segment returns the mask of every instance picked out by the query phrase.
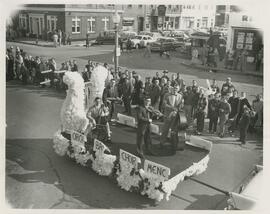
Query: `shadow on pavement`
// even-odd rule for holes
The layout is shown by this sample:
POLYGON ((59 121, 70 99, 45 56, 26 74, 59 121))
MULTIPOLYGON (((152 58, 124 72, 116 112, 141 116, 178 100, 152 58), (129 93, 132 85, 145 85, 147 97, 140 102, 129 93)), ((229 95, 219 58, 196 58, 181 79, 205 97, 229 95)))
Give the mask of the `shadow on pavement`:
MULTIPOLYGON (((28 172, 24 173, 17 172, 13 170, 10 171, 7 165, 6 172, 6 177, 10 177, 16 180, 20 183, 27 183, 40 182, 52 185, 54 186, 67 195, 73 197, 92 208, 115 209, 139 209, 153 207, 156 205, 155 201, 139 195, 121 190, 119 187, 106 177, 102 177, 98 175, 90 169, 80 166, 66 157, 60 157, 53 151, 51 139, 15 139, 6 141, 6 159, 15 163, 28 172)), ((15 188, 6 184, 6 192, 11 188, 15 188)), ((51 197, 47 195, 44 191, 44 197, 51 197)), ((22 199, 26 196, 22 194, 22 199)), ((43 201, 41 197, 39 201, 43 201)), ((48 207, 40 207, 43 208, 50 208, 48 207)))
POLYGON ((203 210, 210 210, 221 209, 221 210, 225 207, 218 207, 218 205, 224 201, 227 197, 226 195, 222 194, 211 195, 207 195, 203 194, 204 195, 191 195, 191 197, 193 197, 197 199, 196 201, 191 204, 187 207, 184 209, 189 210, 201 210, 203 206, 204 207, 206 208, 203 210), (205 205, 207 205, 209 206, 207 209, 205 205))

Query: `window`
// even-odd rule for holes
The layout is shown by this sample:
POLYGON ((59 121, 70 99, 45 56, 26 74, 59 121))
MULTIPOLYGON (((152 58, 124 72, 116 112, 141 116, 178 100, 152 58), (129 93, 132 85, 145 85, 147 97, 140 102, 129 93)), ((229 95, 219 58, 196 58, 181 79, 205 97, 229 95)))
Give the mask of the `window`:
POLYGON ((19 24, 20 28, 25 29, 27 28, 26 24, 27 20, 26 14, 20 14, 19 17, 19 24))
POLYGON ((242 21, 248 21, 248 16, 247 15, 243 15, 242 17, 242 21))
POLYGON ((197 26, 199 29, 200 25, 200 19, 197 19, 197 26))
POLYGON ((142 8, 144 6, 142 5, 138 5, 138 8, 142 8))
POLYGON ((207 28, 208 21, 208 17, 202 17, 202 27, 207 28))
POLYGON ((72 18, 72 33, 80 33, 80 18, 78 18, 77 16, 74 18, 72 18))
POLYGON ((52 16, 48 15, 47 18, 47 30, 51 32, 54 32, 52 31, 56 30, 57 21, 57 17, 56 16, 52 16))
POLYGON ((171 5, 168 5, 168 8, 171 9, 171 5))
POLYGON ((96 18, 90 17, 91 18, 87 19, 87 32, 90 33, 95 33, 96 26, 95 19, 96 18))
POLYGON ((151 8, 153 8, 153 5, 150 5, 151 8))
POLYGON ((132 8, 132 5, 128 5, 128 8, 132 8))
POLYGON ((104 21, 104 31, 107 31, 108 29, 108 23, 106 23, 110 21, 109 20, 107 17, 104 17, 102 20, 103 23, 104 21))

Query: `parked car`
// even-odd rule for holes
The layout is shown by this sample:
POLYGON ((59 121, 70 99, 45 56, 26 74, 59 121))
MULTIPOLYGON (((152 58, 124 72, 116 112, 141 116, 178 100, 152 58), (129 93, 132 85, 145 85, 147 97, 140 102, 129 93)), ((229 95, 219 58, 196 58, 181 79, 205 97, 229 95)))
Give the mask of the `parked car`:
POLYGON ((263 167, 257 164, 251 174, 240 187, 238 193, 232 192, 229 193, 229 198, 227 202, 227 207, 224 209, 229 210, 255 210, 260 205, 258 205, 262 189, 263 179, 263 167))
POLYGON ((173 38, 167 37, 163 37, 165 38, 160 38, 156 41, 152 43, 151 44, 151 51, 160 51, 161 49, 161 45, 163 45, 163 49, 166 51, 176 50, 176 48, 178 48, 182 46, 183 44, 184 43, 180 42, 173 38))
POLYGON ((137 49, 140 48, 145 47, 147 43, 151 43, 155 41, 153 38, 147 35, 137 35, 139 36, 135 36, 132 40, 131 38, 132 46, 132 47, 137 49))
POLYGON ((104 32, 100 32, 98 38, 97 36, 96 41, 95 43, 99 45, 108 44, 115 44, 115 31, 102 31, 104 32))
POLYGON ((158 40, 156 39, 163 37, 163 36, 161 33, 157 32, 152 32, 142 31, 138 34, 141 35, 147 35, 151 37, 155 40, 158 40))
POLYGON ((121 34, 120 35, 121 39, 126 40, 128 38, 133 38, 138 35, 136 34, 138 33, 131 31, 123 31, 119 33, 121 34))

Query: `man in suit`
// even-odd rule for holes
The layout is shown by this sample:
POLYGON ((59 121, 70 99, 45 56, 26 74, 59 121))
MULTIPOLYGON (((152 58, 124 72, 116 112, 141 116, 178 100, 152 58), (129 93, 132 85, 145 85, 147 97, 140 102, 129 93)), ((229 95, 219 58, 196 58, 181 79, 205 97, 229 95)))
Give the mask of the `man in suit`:
POLYGON ((182 109, 183 105, 183 95, 179 93, 178 92, 180 88, 179 85, 175 85, 175 86, 171 91, 171 92, 167 94, 164 98, 163 104, 164 108, 164 113, 165 121, 162 130, 162 134, 160 143, 161 147, 166 141, 168 133, 173 121, 176 116, 178 110, 182 109))
POLYGON ((144 103, 138 107, 137 116, 138 121, 137 136, 136 142, 137 144, 137 150, 138 156, 144 159, 143 144, 142 142, 144 138, 144 140, 146 152, 146 154, 153 155, 154 155, 152 151, 151 150, 152 141, 151 140, 151 125, 152 121, 151 116, 151 112, 147 109, 149 108, 151 103, 151 99, 148 97, 144 97, 144 103))
POLYGON ((116 99, 120 100, 118 93, 118 88, 116 84, 116 80, 115 79, 111 79, 110 82, 110 84, 104 89, 102 99, 104 104, 109 106, 110 113, 109 115, 109 119, 110 121, 112 117, 115 109, 115 105, 116 99))
POLYGON ((159 110, 159 106, 160 100, 161 89, 159 85, 159 81, 160 80, 156 79, 150 90, 151 104, 155 109, 159 110))
POLYGON ((124 103, 125 111, 124 113, 128 113, 126 114, 131 115, 131 102, 132 90, 130 82, 126 77, 124 80, 124 82, 122 86, 122 99, 124 103))

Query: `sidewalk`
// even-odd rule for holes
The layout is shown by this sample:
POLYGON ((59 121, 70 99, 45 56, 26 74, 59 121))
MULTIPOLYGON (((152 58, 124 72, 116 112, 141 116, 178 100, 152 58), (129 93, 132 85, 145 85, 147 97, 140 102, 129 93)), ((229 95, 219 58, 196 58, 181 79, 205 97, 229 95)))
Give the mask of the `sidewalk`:
MULTIPOLYGON (((38 43, 36 43, 36 40, 31 38, 32 39, 26 38, 18 38, 20 39, 16 39, 13 41, 12 42, 24 44, 33 45, 43 47, 54 47, 54 43, 51 41, 38 40, 38 43)), ((84 40, 82 41, 72 41, 71 45, 64 45, 66 46, 62 45, 61 47, 81 47, 85 45, 85 41, 84 40)))
POLYGON ((198 64, 193 64, 192 65, 191 60, 181 59, 181 64, 185 66, 193 68, 204 71, 210 71, 218 73, 226 73, 242 75, 252 76, 256 77, 263 78, 263 72, 257 71, 248 71, 242 72, 238 70, 234 70, 222 68, 221 66, 215 67, 217 68, 206 66, 205 66, 198 64))

